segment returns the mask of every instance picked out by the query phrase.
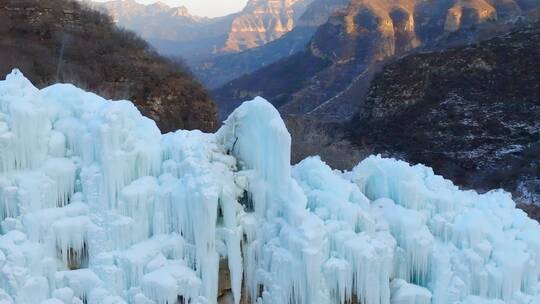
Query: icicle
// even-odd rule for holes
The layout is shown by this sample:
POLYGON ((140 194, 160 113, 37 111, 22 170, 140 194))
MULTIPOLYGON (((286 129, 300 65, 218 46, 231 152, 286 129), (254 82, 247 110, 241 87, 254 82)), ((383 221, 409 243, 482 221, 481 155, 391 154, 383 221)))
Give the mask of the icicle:
POLYGON ((17 187, 17 202, 19 211, 23 214, 29 213, 34 211, 38 211, 45 208, 52 208, 57 207, 58 201, 58 191, 55 183, 52 179, 40 172, 36 171, 28 171, 17 175, 15 179, 15 183, 17 187))
POLYGON ((65 158, 51 158, 46 162, 44 166, 44 170, 45 174, 51 178, 55 182, 56 186, 56 198, 57 206, 60 207, 66 206, 70 201, 70 199, 74 192, 75 179, 76 171, 76 167, 74 163, 70 160, 65 158))
POLYGON ((81 121, 75 117, 68 116, 57 120, 54 124, 54 129, 56 131, 52 134, 50 142, 51 150, 50 155, 61 154, 56 157, 63 157, 65 153, 62 155, 62 149, 67 149, 71 155, 78 156, 84 156, 85 143, 84 140, 89 128, 81 121))
POLYGON ((32 169, 38 167, 46 159, 47 149, 47 136, 51 129, 51 125, 46 112, 38 96, 38 91, 18 70, 14 70, 6 79, 0 87, 0 96, 2 96, 0 103, 3 112, 9 114, 9 119, 7 124, 13 135, 7 132, 7 127, 5 122, 0 126, 3 130, 3 139, 7 145, 3 147, 7 150, 2 162, 5 171, 9 171, 13 169, 32 169))
POLYGON ((13 171, 16 167, 16 163, 15 138, 15 134, 8 131, 8 125, 4 122, 0 121, 0 172, 5 173, 13 171))
POLYGON ((84 267, 87 262, 88 255, 88 250, 87 246, 88 242, 88 230, 92 224, 88 217, 84 216, 78 216, 80 217, 67 218, 59 220, 53 223, 52 227, 56 242, 55 244, 56 248, 59 252, 66 267, 78 269, 84 267))
POLYGON ((132 227, 132 240, 139 241, 146 239, 153 235, 153 222, 154 204, 158 189, 158 184, 155 178, 151 177, 144 177, 135 181, 122 189, 122 199, 119 204, 119 211, 124 215, 133 218, 134 224, 132 227))
POLYGON ((0 217, 2 220, 9 217, 15 217, 20 214, 19 206, 18 202, 17 195, 18 188, 13 186, 6 185, 2 185, 2 181, 0 179, 0 217))
POLYGON ((392 237, 388 235, 381 234, 376 238, 370 236, 366 233, 356 234, 350 230, 337 233, 333 242, 335 252, 342 254, 344 258, 351 266, 352 273, 351 274, 353 284, 351 289, 363 303, 370 304, 389 303, 390 298, 388 282, 392 273, 395 243, 392 237))
POLYGON ((350 263, 345 260, 340 259, 333 257, 325 262, 324 268, 324 272, 326 279, 326 281, 330 289, 330 294, 334 303, 347 303, 352 300, 353 278, 352 274, 353 274, 350 263))
POLYGON ((226 228, 226 240, 228 261, 228 265, 231 276, 231 286, 235 304, 240 304, 243 274, 243 270, 242 266, 243 262, 240 243, 241 239, 241 232, 238 228, 237 217, 237 202, 233 198, 233 194, 225 192, 220 199, 220 207, 223 213, 224 225, 226 228))

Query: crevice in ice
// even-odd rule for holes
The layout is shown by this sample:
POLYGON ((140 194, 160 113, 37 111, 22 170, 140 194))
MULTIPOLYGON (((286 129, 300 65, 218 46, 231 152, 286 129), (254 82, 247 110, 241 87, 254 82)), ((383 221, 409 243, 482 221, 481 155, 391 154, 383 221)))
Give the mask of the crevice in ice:
POLYGON ((216 219, 216 227, 218 227, 223 226, 224 222, 224 218, 223 212, 221 206, 221 205, 218 201, 218 207, 216 219))
POLYGON ((239 202, 243 207, 244 205, 244 210, 249 213, 254 212, 254 209, 253 200, 250 193, 246 190, 245 189, 242 195, 239 200, 239 202))
POLYGON ((231 150, 227 150, 227 154, 230 155, 234 153, 236 145, 238 142, 239 138, 235 135, 235 139, 230 149, 231 150))

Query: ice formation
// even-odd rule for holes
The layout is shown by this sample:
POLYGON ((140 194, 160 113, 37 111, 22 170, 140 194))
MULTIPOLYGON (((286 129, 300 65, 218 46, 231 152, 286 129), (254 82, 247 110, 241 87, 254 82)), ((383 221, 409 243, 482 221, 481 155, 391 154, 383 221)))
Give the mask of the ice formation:
POLYGON ((260 98, 242 104, 215 135, 188 130, 161 135, 154 122, 146 118, 128 101, 110 101, 63 83, 39 91, 16 69, 0 85, 0 303, 31 303, 121 303, 250 303, 477 304, 490 303, 540 304, 540 225, 518 210, 507 192, 494 191, 481 195, 471 191, 462 191, 427 168, 377 156, 368 157, 350 172, 334 171, 316 156, 290 167, 290 136, 276 109, 260 98), (220 282, 221 263, 228 269, 227 284, 220 282), (218 300, 223 285, 228 285, 227 294, 218 300))

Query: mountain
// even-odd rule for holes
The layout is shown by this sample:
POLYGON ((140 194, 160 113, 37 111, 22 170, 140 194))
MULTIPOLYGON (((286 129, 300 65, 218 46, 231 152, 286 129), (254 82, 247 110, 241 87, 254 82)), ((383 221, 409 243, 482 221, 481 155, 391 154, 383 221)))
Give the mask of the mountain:
POLYGON ((199 62, 190 62, 194 72, 202 82, 210 88, 217 88, 228 82, 241 76, 249 73, 303 50, 320 25, 324 24, 333 13, 347 5, 350 0, 313 0, 306 8, 303 14, 300 16, 292 29, 277 39, 266 43, 261 46, 240 52, 229 54, 219 54, 205 58, 199 62))
POLYGON ((211 130, 216 128, 216 107, 209 97, 207 92, 190 74, 186 69, 156 54, 146 43, 131 32, 116 28, 109 17, 85 7, 78 2, 61 0, 12 0, 3 2, 0 6, 0 73, 6 73, 17 67, 38 86, 43 87, 56 82, 70 82, 113 99, 129 99, 134 101, 143 114, 154 119, 163 132, 181 128, 211 130))
POLYGON ((224 52, 236 52, 257 47, 263 45, 280 37, 293 29, 298 19, 313 0, 249 0, 245 8, 234 18, 227 40, 223 49, 224 52))
POLYGON ((328 120, 341 120, 349 118, 355 113, 362 97, 365 93, 373 76, 384 63, 394 58, 419 50, 442 49, 455 45, 470 43, 494 36, 511 28, 540 4, 534 1, 498 1, 477 0, 463 1, 453 0, 431 1, 399 0, 354 0, 346 9, 331 17, 324 25, 320 26, 305 50, 232 81, 213 91, 213 95, 218 102, 222 116, 231 111, 237 105, 236 101, 259 95, 266 97, 285 114, 317 114, 328 120))
POLYGON ((347 172, 335 171, 317 157, 307 158, 294 167, 290 165, 291 138, 278 111, 261 97, 245 103, 233 112, 217 133, 180 130, 164 134, 129 101, 111 102, 70 85, 58 84, 39 90, 33 85, 16 69, 0 83, 0 301, 4 303, 82 304, 127 303, 231 304, 248 303, 305 304, 478 303, 537 303, 540 298, 540 225, 516 207, 509 194, 501 190, 483 194, 461 190, 450 181, 434 174, 431 168, 372 155, 347 172))

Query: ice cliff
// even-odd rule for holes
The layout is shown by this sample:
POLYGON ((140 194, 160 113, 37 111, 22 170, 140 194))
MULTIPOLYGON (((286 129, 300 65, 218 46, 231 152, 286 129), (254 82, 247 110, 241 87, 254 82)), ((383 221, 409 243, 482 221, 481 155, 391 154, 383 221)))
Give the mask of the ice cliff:
POLYGON ((109 101, 65 83, 38 90, 16 69, 0 85, 0 303, 91 304, 95 303, 226 303, 274 303, 453 304, 540 303, 540 225, 516 208, 508 192, 494 191, 481 195, 471 191, 462 191, 427 168, 377 156, 368 157, 350 172, 334 171, 316 156, 290 167, 290 136, 276 109, 260 98, 242 104, 215 135, 182 130, 164 135, 128 101, 109 101), (220 282, 220 269, 228 270, 227 282, 220 282))

